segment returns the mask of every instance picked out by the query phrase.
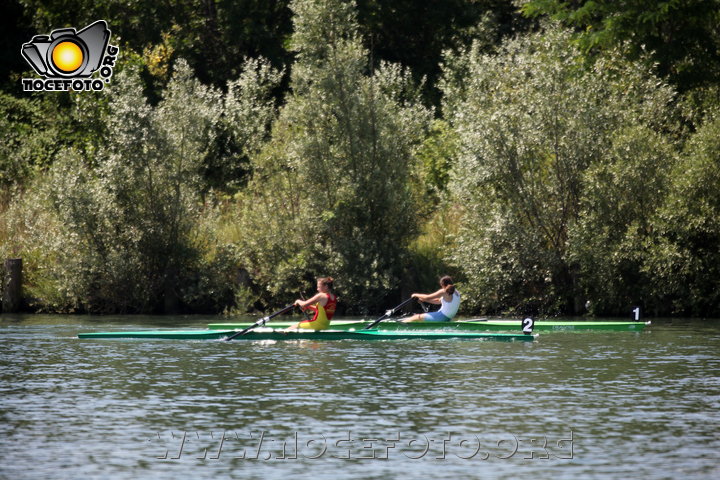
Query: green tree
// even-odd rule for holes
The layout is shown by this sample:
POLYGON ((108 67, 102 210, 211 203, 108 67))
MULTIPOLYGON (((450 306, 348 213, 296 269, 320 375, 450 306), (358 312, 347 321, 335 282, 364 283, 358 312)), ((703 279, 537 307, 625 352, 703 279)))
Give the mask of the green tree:
POLYGON ((580 44, 585 51, 607 50, 623 46, 630 58, 636 60, 645 57, 652 62, 657 62, 660 75, 669 79, 682 91, 709 84, 717 84, 720 80, 720 0, 655 1, 633 0, 620 2, 611 0, 580 0, 571 2, 556 0, 528 0, 521 9, 528 16, 548 15, 568 26, 577 27, 580 44), (644 52, 651 52, 649 57, 644 52))
POLYGON ((19 93, 21 89, 20 82, 17 77, 18 73, 29 69, 28 64, 19 52, 20 46, 31 39, 33 35, 30 17, 18 0, 10 0, 4 3, 3 15, 0 19, 0 30, 3 34, 6 47, 0 55, 0 65, 3 65, 3 71, 0 75, 0 87, 6 92, 15 92, 19 93))
MULTIPOLYGON (((5 16, 11 43, 18 46, 36 34, 45 34, 56 28, 67 27, 79 28, 99 19, 108 21, 114 37, 121 44, 123 51, 145 52, 145 60, 153 76, 162 72, 154 62, 186 58, 203 82, 222 87, 230 80, 239 77, 242 57, 266 58, 277 68, 290 66, 293 54, 285 48, 292 33, 290 0, 196 0, 143 2, 80 0, 11 0, 10 14, 5 16)), ((370 50, 372 69, 383 61, 399 63, 411 69, 417 81, 426 77, 426 98, 439 105, 439 98, 435 83, 440 73, 439 66, 442 50, 464 46, 481 35, 488 46, 499 44, 502 38, 524 30, 533 23, 518 12, 513 0, 449 0, 441 2, 360 0, 358 4, 358 20, 366 47, 370 50)), ((25 71, 29 67, 13 49, 6 63, 14 73, 25 71)), ((153 88, 161 90, 167 78, 153 88)), ((149 83, 156 78, 145 78, 149 83)))
POLYGON ((648 264, 648 245, 653 242, 657 229, 657 213, 668 190, 669 173, 677 162, 676 147, 664 136, 645 126, 633 126, 610 133, 611 144, 605 154, 585 171, 583 177, 583 194, 578 218, 570 234, 568 245, 568 262, 579 266, 579 286, 591 312, 598 314, 626 315, 634 305, 657 310, 657 292, 653 287, 656 273, 648 264))
POLYGON ((272 140, 256 160, 253 179, 245 200, 245 229, 253 234, 243 247, 257 282, 269 285, 270 293, 291 295, 313 275, 329 274, 338 278, 345 304, 354 311, 378 307, 389 289, 398 287, 402 273, 403 259, 409 240, 416 231, 414 194, 410 188, 409 176, 415 161, 414 153, 432 114, 419 103, 419 93, 408 73, 396 66, 383 63, 374 74, 368 70, 368 53, 362 44, 353 3, 330 1, 300 1, 292 3, 295 28, 292 44, 297 60, 293 67, 290 95, 273 130, 272 140))
POLYGON ((358 17, 365 44, 377 64, 382 60, 402 64, 410 69, 417 80, 426 79, 425 97, 435 105, 440 105, 440 96, 436 86, 441 73, 440 65, 443 51, 458 49, 468 45, 474 40, 481 41, 489 48, 499 45, 504 38, 526 30, 533 23, 519 13, 513 0, 447 0, 436 2, 409 0, 380 1, 375 0, 358 0, 358 17))
POLYGON ((258 154, 269 137, 271 125, 277 117, 274 95, 282 80, 282 72, 272 68, 266 59, 246 59, 238 79, 228 82, 226 95, 224 96, 223 113, 218 126, 217 135, 203 164, 203 176, 207 185, 206 189, 211 188, 227 192, 236 192, 245 184, 251 172, 250 158, 258 154))
POLYGON ((201 214, 197 196, 200 188, 200 164, 212 139, 221 111, 219 93, 198 83, 186 63, 179 61, 164 100, 154 109, 145 102, 138 77, 131 71, 118 77, 113 89, 108 120, 109 139, 106 152, 95 167, 87 166, 78 154, 68 151, 54 168, 52 200, 63 225, 68 243, 75 250, 66 267, 76 273, 74 290, 82 306, 91 311, 165 311, 177 309, 182 293, 179 288, 186 283, 200 255, 196 227, 201 214))
POLYGON ((49 101, 44 102, 39 99, 20 99, 0 92, 0 188, 4 190, 15 184, 23 184, 38 171, 49 166, 54 156, 62 146, 63 142, 61 135, 62 126, 53 121, 55 110, 49 101))
POLYGON ((657 232, 649 249, 646 272, 651 281, 654 303, 649 306, 657 312, 697 316, 717 317, 720 313, 720 188, 720 116, 715 112, 692 137, 682 154, 681 161, 676 164, 670 173, 671 183, 668 194, 657 215, 657 232))
MULTIPOLYGON (((155 312, 188 309, 221 310, 232 303, 238 281, 237 260, 233 246, 220 244, 215 231, 222 229, 217 205, 224 202, 213 193, 215 188, 231 189, 233 178, 215 186, 207 172, 211 167, 222 173, 241 171, 246 158, 260 151, 276 112, 271 92, 280 82, 281 73, 271 68, 266 60, 246 60, 240 78, 229 83, 227 95, 200 83, 186 62, 176 61, 173 75, 158 104, 153 107, 146 98, 137 67, 125 66, 92 109, 93 96, 74 95, 69 122, 86 120, 92 131, 79 133, 71 143, 31 152, 48 160, 28 167, 44 170, 8 192, 0 221, 1 251, 27 258, 28 288, 36 308, 54 310, 80 310, 110 312, 155 312)), ((9 133, 31 145, 39 139, 59 137, 66 124, 54 129, 33 128, 15 121, 9 133), (21 127, 31 134, 16 134, 21 127)), ((13 111, 26 123, 42 121, 42 115, 30 116, 41 103, 8 99, 13 111)), ((27 156, 7 166, 19 165, 33 157, 27 156)), ((18 149, 17 154, 27 155, 28 149, 18 149)))
POLYGON ((290 33, 290 12, 285 1, 245 0, 185 0, 181 1, 165 0, 146 2, 79 0, 47 1, 41 0, 18 0, 38 34, 46 34, 55 28, 70 27, 81 28, 99 19, 105 19, 113 33, 113 41, 120 42, 123 48, 140 52, 164 44, 172 49, 175 58, 185 58, 201 81, 220 87, 239 76, 243 64, 238 60, 246 57, 268 57, 274 65, 280 66, 288 62, 287 53, 283 48, 285 39, 290 33))
POLYGON ((568 258, 569 240, 580 216, 586 192, 585 173, 591 166, 601 163, 612 146, 615 132, 635 126, 658 128, 663 124, 673 94, 639 64, 628 63, 617 55, 609 55, 587 70, 582 52, 574 45, 568 32, 551 27, 543 32, 508 42, 496 55, 482 54, 477 46, 459 55, 447 56, 444 112, 458 132, 460 140, 460 155, 452 172, 450 189, 464 209, 464 217, 452 260, 467 273, 468 284, 465 288, 477 309, 495 311, 503 308, 571 312, 585 302, 580 275, 582 268, 568 258))

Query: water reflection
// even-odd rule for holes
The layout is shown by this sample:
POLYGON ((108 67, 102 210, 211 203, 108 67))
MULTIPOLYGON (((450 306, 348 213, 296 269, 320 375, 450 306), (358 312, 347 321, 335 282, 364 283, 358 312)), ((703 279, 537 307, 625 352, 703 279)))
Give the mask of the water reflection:
MULTIPOLYGON (((324 478, 402 478, 421 476, 514 478, 533 475, 539 478, 661 478, 680 476, 714 478, 718 473, 720 390, 720 331, 711 324, 656 325, 644 332, 558 333, 541 335, 533 344, 462 341, 334 341, 262 342, 77 340, 76 333, 90 329, 133 327, 137 317, 102 320, 73 317, 33 317, 28 320, 3 318, 0 324, 0 446, 5 455, 2 475, 11 478, 174 478, 192 472, 192 477, 283 478, 294 474, 324 478), (296 438, 305 454, 293 459, 279 458, 285 447, 287 455, 296 438), (573 459, 561 459, 569 451, 557 443, 573 434, 573 459), (388 452, 389 460, 359 460, 360 454, 388 452), (218 459, 210 460, 226 433, 228 440, 218 459), (310 459, 319 449, 323 439, 328 449, 325 456, 310 459), (481 444, 476 457, 465 459, 477 439, 481 444), (256 458, 248 459, 262 436, 265 442, 256 458), (427 441, 429 450, 423 458, 413 459, 427 441), (558 455, 543 460, 542 438, 547 450, 558 455), (355 459, 335 458, 350 450, 355 459), (172 461, 182 446, 184 454, 172 461)), ((162 321, 200 326, 199 319, 176 318, 162 321)))

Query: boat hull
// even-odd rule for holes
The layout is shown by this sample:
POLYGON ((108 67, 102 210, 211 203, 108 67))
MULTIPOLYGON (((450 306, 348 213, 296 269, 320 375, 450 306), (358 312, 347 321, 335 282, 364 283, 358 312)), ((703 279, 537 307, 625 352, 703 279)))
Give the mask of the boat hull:
MULTIPOLYGON (((578 331, 591 330, 614 331, 639 331, 644 329, 651 322, 613 321, 541 321, 535 321, 533 331, 578 331)), ((476 321, 471 320, 464 322, 457 322, 478 325, 483 325, 486 330, 491 331, 502 331, 520 330, 522 321, 518 320, 496 320, 490 321, 480 320, 476 321)))
MULTIPOLYGON (((521 332, 521 320, 476 320, 444 322, 425 322, 403 323, 390 320, 379 323, 375 328, 381 331, 456 331, 479 332, 521 332)), ((646 327, 646 323, 642 322, 594 321, 537 321, 534 325, 534 332, 599 330, 610 331, 640 331, 646 327)), ((346 321, 331 322, 331 329, 350 331, 363 329, 369 322, 346 321)), ((217 330, 241 329, 249 327, 252 323, 210 323, 207 328, 217 330)), ((298 322, 272 322, 267 325, 277 328, 286 328, 298 322)))
MULTIPOLYGON (((388 340, 411 339, 474 339, 504 341, 530 341, 534 339, 533 335, 450 331, 381 331, 377 330, 361 331, 333 330, 311 331, 285 331, 266 328, 249 331, 246 335, 237 336, 232 340, 273 340, 277 341, 298 340, 388 340)), ((160 339, 183 340, 220 340, 234 334, 236 330, 188 330, 182 331, 161 330, 157 331, 125 331, 80 333, 78 337, 84 339, 160 339)))

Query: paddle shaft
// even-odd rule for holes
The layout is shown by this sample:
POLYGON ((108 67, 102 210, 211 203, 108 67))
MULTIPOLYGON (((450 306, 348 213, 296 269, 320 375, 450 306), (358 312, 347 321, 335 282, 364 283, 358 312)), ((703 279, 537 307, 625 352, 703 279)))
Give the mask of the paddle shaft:
POLYGON ((392 309, 386 311, 385 314, 363 328, 363 330, 367 330, 372 328, 386 318, 391 316, 398 310, 416 298, 411 297, 392 309))
MULTIPOLYGON (((308 322, 312 321, 311 320, 307 312, 304 308, 301 308, 301 310, 305 317, 308 322)), ((300 295, 301 300, 305 301, 305 299, 301 292, 300 295)))
POLYGON ((278 311, 274 313, 269 316, 261 318, 256 322, 250 326, 224 339, 225 341, 229 341, 239 336, 244 335, 255 328, 264 324, 271 319, 290 310, 294 308, 294 304, 291 304, 278 311))

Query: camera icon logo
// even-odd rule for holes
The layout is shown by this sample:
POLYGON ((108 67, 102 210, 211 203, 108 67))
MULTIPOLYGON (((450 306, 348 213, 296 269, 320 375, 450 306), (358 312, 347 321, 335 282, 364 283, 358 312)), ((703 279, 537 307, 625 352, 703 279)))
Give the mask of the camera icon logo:
POLYGON ((50 35, 35 35, 30 42, 22 44, 21 54, 38 75, 48 80, 43 81, 35 79, 23 79, 24 91, 32 91, 103 90, 103 81, 109 83, 119 48, 108 44, 111 33, 105 21, 99 20, 77 32, 74 28, 55 29, 50 35), (101 79, 90 80, 91 76, 99 69, 101 79))

